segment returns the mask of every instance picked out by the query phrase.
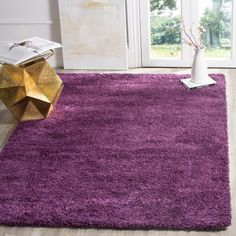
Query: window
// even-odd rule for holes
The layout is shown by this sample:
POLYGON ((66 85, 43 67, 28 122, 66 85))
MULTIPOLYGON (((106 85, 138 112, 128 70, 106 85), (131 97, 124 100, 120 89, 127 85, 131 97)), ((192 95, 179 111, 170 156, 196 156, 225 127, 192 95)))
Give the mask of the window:
POLYGON ((166 1, 160 0, 141 0, 140 4, 142 55, 142 62, 143 66, 176 67, 186 67, 190 66, 194 52, 188 45, 181 43, 181 21, 184 20, 186 30, 192 28, 194 34, 196 35, 195 30, 198 26, 200 22, 206 30, 203 40, 206 47, 205 54, 208 62, 208 66, 215 67, 236 67, 236 50, 235 46, 236 42, 235 32, 236 24, 234 27, 235 21, 235 17, 232 16, 234 11, 236 15, 236 0, 170 0, 166 1))

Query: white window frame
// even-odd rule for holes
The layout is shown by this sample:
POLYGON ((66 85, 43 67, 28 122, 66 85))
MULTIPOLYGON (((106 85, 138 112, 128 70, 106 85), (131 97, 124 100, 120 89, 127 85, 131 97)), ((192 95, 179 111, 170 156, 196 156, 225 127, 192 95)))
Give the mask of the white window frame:
MULTIPOLYGON (((232 23, 231 40, 231 58, 219 58, 215 59, 207 58, 207 63, 209 67, 226 68, 235 68, 236 66, 236 0, 232 0, 232 20, 231 25, 232 23)), ((198 11, 194 11, 194 9, 198 9, 199 7, 199 1, 193 0, 191 0, 191 21, 194 22, 199 22, 200 17, 199 16, 198 11)))
MULTIPOLYGON (((141 0, 140 3, 141 28, 142 56, 142 66, 145 67, 157 67, 155 66, 162 67, 189 67, 190 65, 189 61, 190 57, 190 52, 189 47, 185 44, 182 45, 182 53, 181 58, 164 58, 152 59, 150 53, 151 55, 150 48, 150 9, 150 0, 141 0)), ((188 0, 182 0, 181 8, 183 20, 187 23, 186 26, 188 29, 190 26, 188 22, 190 21, 185 20, 190 18, 190 10, 186 10, 190 8, 190 1, 188 0)))
MULTIPOLYGON (((168 59, 170 58, 162 59, 151 59, 150 54, 150 48, 149 17, 149 0, 127 0, 128 31, 128 42, 129 66, 130 68, 139 67, 190 67, 194 51, 190 49, 187 45, 183 45, 182 50, 182 57, 178 62, 178 59, 168 59)), ((232 0, 232 27, 231 40, 232 44, 231 49, 231 59, 207 59, 208 67, 227 68, 236 68, 236 0, 232 0)), ((190 22, 198 22, 199 17, 197 13, 198 12, 193 10, 198 8, 199 1, 193 0, 182 0, 182 9, 183 17, 186 23, 189 23, 185 26, 190 28, 190 22)))

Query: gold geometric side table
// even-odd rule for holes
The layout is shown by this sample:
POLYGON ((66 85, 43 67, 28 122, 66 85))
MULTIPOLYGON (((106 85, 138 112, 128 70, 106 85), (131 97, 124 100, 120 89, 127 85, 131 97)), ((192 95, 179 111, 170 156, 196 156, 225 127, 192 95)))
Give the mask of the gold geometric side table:
POLYGON ((47 62, 45 59, 41 59, 34 61, 27 64, 14 66, 12 65, 4 64, 1 69, 0 74, 0 98, 5 105, 19 121, 36 120, 43 119, 47 118, 49 114, 55 105, 58 99, 63 88, 63 82, 56 73, 47 62))

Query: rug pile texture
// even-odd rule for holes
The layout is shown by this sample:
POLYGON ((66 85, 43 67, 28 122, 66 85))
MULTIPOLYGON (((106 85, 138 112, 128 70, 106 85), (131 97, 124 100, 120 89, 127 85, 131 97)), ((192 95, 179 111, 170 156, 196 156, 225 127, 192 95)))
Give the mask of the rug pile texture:
POLYGON ((21 123, 14 132, 0 155, 0 224, 13 225, 92 227, 101 228, 136 229, 219 229, 230 225, 231 220, 229 178, 225 81, 223 75, 211 75, 218 83, 214 86, 190 91, 180 83, 180 79, 187 78, 187 75, 115 74, 59 74, 65 83, 61 97, 55 109, 47 120, 21 123))

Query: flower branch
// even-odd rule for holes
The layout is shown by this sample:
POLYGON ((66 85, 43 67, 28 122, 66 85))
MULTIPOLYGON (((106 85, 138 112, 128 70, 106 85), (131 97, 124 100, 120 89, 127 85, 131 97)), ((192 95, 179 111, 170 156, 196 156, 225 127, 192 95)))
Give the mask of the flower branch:
POLYGON ((202 36, 206 31, 203 26, 199 25, 199 27, 197 27, 198 37, 199 38, 198 41, 196 37, 193 33, 192 28, 192 26, 189 30, 190 33, 187 32, 185 25, 183 21, 183 19, 181 23, 182 39, 182 43, 184 43, 190 46, 193 46, 195 50, 203 49, 205 47, 202 40, 202 36))

